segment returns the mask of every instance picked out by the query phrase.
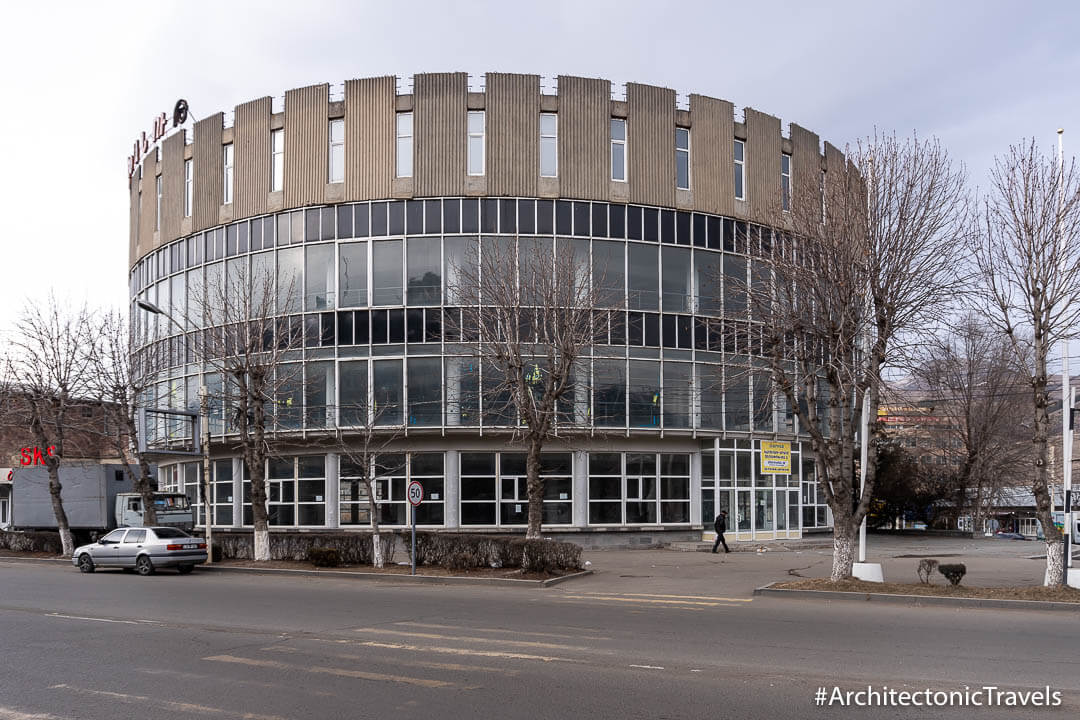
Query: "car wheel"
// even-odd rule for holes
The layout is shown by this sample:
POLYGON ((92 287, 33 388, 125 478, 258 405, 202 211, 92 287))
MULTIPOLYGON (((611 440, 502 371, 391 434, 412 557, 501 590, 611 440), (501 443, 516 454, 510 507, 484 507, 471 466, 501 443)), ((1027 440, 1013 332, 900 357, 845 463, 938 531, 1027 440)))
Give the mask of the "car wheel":
POLYGON ((139 575, 146 576, 153 574, 155 571, 154 567, 149 557, 145 555, 137 557, 135 569, 139 575))
POLYGON ((96 568, 90 555, 86 553, 80 555, 78 567, 82 573, 93 573, 96 568))
POLYGON ((194 567, 193 565, 181 565, 177 568, 179 573, 183 575, 185 574, 189 574, 193 571, 194 567))

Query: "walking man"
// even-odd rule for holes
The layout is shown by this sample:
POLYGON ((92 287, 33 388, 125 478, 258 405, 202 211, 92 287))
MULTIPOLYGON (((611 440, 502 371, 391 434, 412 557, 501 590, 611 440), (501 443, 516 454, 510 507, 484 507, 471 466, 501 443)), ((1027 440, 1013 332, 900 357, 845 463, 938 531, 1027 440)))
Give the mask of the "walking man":
POLYGON ((716 538, 712 550, 714 554, 718 552, 718 547, 722 544, 726 553, 730 552, 725 540, 724 535, 727 529, 726 522, 727 512, 722 510, 719 515, 715 518, 714 525, 714 529, 716 534, 716 538))

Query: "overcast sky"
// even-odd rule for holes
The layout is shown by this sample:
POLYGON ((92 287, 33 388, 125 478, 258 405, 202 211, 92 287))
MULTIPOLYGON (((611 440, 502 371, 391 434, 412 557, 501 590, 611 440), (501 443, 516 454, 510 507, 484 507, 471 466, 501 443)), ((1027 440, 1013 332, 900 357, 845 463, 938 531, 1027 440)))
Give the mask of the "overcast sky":
POLYGON ((0 46, 3 91, 0 117, 3 277, 0 292, 0 334, 28 298, 41 298, 52 288, 69 301, 121 307, 127 299, 128 195, 125 164, 133 139, 182 96, 198 118, 251 99, 306 85, 387 74, 407 76, 417 72, 466 71, 477 78, 486 71, 567 74, 649 83, 718 97, 762 110, 808 128, 841 148, 878 128, 938 137, 967 168, 973 185, 982 185, 994 157, 1022 138, 1033 137, 1053 152, 1057 127, 1065 127, 1066 155, 1080 153, 1080 44, 1080 4, 1065 2, 689 2, 550 0, 542 3, 486 2, 146 2, 14 3, 5 6, 0 46))

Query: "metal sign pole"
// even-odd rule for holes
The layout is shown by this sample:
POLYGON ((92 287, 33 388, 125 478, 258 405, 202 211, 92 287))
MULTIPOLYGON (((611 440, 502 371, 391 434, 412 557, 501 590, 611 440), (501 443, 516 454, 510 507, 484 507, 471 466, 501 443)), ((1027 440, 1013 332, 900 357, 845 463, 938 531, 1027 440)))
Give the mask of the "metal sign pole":
POLYGON ((411 525, 411 575, 416 575, 416 506, 411 504, 410 503, 411 525))

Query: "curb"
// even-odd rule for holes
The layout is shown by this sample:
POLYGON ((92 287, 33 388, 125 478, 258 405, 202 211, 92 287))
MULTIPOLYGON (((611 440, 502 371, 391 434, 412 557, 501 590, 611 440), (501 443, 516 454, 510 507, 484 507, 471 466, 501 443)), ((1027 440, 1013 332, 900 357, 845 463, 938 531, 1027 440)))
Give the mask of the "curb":
POLYGON ((409 575, 392 573, 358 572, 327 570, 308 570, 277 568, 228 567, 214 564, 197 566, 197 572, 213 572, 272 575, 276 574, 297 577, 330 577, 336 579, 364 580, 378 582, 397 582, 425 584, 491 586, 533 588, 542 588, 587 575, 592 574, 591 570, 541 581, 509 578, 474 578, 457 576, 409 575))
POLYGON ((0 556, 0 561, 40 562, 49 563, 63 563, 71 565, 71 560, 66 558, 38 557, 6 556, 0 556))
MULTIPOLYGON (((325 570, 306 570, 282 568, 265 568, 231 567, 214 564, 209 565, 204 564, 196 566, 198 572, 216 572, 249 574, 284 575, 296 577, 330 577, 338 579, 347 579, 389 582, 400 582, 423 584, 430 584, 546 588, 593 574, 591 569, 563 576, 543 580, 450 576, 412 575, 386 573, 325 570)), ((14 556, 0 556, 0 561, 10 561, 57 563, 71 564, 71 561, 61 558, 33 558, 14 556)))
POLYGON ((1072 612, 1080 612, 1080 603, 1049 601, 1017 600, 980 598, 958 598, 939 596, 905 595, 840 591, 781 589, 769 585, 753 589, 753 596, 787 597, 793 599, 807 599, 853 601, 871 601, 892 604, 915 606, 942 606, 964 608, 1046 610, 1072 612))

